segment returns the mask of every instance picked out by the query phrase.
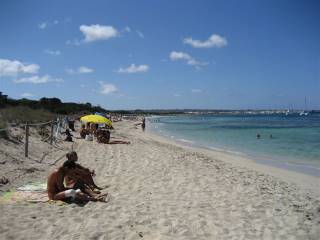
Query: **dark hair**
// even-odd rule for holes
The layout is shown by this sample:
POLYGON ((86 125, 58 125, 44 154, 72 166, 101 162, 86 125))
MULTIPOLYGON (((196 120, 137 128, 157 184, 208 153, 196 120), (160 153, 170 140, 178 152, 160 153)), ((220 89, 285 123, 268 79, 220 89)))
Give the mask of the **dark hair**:
POLYGON ((70 156, 76 155, 77 157, 77 153, 75 151, 71 151, 67 153, 66 156, 68 160, 72 157, 70 156))
POLYGON ((62 166, 63 168, 72 169, 76 167, 76 165, 74 161, 70 160, 66 160, 63 164, 62 166))

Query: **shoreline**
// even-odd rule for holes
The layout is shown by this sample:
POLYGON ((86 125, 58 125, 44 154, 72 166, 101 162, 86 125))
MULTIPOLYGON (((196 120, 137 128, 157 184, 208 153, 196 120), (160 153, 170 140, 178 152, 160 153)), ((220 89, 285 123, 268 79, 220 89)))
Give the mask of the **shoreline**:
MULTIPOLYGON (((159 119, 168 117, 166 116, 153 116, 149 117, 149 128, 155 134, 171 140, 179 144, 193 147, 238 155, 242 157, 248 158, 258 163, 269 166, 283 169, 320 178, 320 170, 319 159, 311 155, 316 153, 305 149, 305 152, 309 152, 309 155, 300 155, 300 150, 298 153, 296 149, 300 149, 300 146, 278 146, 281 148, 289 148, 293 151, 284 152, 278 151, 280 149, 273 149, 274 146, 263 143, 263 145, 259 144, 257 148, 249 147, 255 144, 254 142, 250 142, 248 139, 244 140, 247 145, 240 146, 231 142, 224 142, 215 141, 218 139, 207 139, 191 134, 181 134, 173 129, 171 133, 169 126, 162 126, 159 119)), ((262 138, 264 143, 266 138, 262 138)), ((280 142, 276 142, 276 144, 280 144, 280 142)), ((316 149, 316 146, 311 145, 316 149)))
POLYGON ((178 139, 169 138, 158 133, 153 129, 148 128, 146 132, 150 138, 165 143, 174 145, 185 149, 189 151, 192 151, 208 155, 208 156, 242 167, 248 168, 252 170, 267 174, 287 182, 292 183, 300 187, 304 192, 310 192, 310 191, 320 197, 320 177, 310 174, 303 172, 293 170, 283 165, 286 165, 281 163, 277 165, 269 162, 252 158, 247 154, 239 152, 228 151, 223 149, 212 149, 204 147, 199 146, 195 146, 187 142, 178 141, 178 139))

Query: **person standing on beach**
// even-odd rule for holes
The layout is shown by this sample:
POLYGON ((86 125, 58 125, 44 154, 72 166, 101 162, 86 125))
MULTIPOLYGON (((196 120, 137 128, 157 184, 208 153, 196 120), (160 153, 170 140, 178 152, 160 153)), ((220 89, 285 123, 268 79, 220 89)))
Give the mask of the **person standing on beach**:
POLYGON ((143 131, 144 131, 146 126, 145 119, 144 117, 142 120, 142 122, 141 126, 143 131))

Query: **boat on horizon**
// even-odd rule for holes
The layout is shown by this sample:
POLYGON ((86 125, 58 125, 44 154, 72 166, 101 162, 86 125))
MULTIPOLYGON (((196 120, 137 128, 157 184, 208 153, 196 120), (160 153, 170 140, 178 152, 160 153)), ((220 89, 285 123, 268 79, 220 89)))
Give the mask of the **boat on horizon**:
POLYGON ((309 114, 309 112, 307 110, 307 100, 305 96, 305 103, 304 110, 302 110, 302 113, 301 111, 299 115, 302 116, 308 116, 309 114))

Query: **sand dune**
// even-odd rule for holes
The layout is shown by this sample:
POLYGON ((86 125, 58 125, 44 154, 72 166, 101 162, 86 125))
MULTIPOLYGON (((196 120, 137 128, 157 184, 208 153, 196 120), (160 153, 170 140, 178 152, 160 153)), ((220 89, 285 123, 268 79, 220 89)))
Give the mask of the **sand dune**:
MULTIPOLYGON (((105 145, 77 139, 75 146, 79 156, 80 163, 96 170, 96 182, 102 186, 111 185, 105 190, 111 194, 109 203, 89 203, 82 207, 74 204, 66 205, 43 203, 32 204, 26 203, 0 205, 0 239, 7 239, 320 239, 320 200, 317 194, 303 192, 297 185, 249 167, 242 167, 222 158, 221 154, 208 154, 204 151, 196 151, 165 142, 135 128, 132 122, 126 121, 117 124, 115 136, 131 140, 131 145, 105 145)), ((31 179, 40 180, 44 175, 40 175, 31 179)), ((53 167, 49 167, 43 172, 47 174, 53 167)))

